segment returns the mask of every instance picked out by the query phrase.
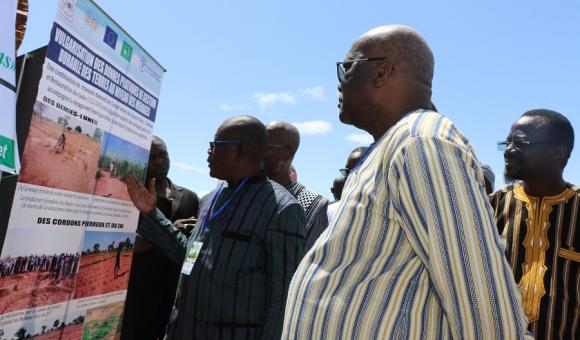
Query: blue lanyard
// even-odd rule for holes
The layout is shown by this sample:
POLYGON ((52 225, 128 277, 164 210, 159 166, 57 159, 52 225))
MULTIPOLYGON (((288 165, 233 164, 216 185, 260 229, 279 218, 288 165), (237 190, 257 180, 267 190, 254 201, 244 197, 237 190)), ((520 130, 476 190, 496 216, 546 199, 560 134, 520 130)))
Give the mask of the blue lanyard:
POLYGON ((214 213, 211 213, 218 198, 223 190, 223 183, 222 183, 214 196, 207 212, 204 218, 202 223, 201 230, 204 231, 207 229, 207 224, 220 215, 223 211, 230 203, 234 197, 241 189, 247 182, 248 178, 245 178, 236 188, 234 192, 230 196, 214 213))

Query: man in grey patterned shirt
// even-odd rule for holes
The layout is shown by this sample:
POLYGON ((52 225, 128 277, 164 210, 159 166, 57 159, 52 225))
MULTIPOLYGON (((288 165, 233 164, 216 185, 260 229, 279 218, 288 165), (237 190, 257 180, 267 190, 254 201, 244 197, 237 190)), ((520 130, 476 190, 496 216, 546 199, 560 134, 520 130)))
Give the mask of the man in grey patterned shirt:
POLYGON ((266 125, 268 136, 268 151, 265 161, 265 165, 268 177, 286 188, 298 201, 305 211, 307 220, 306 227, 306 250, 307 252, 328 225, 327 208, 328 204, 328 200, 322 196, 308 189, 298 182, 290 178, 289 170, 292 165, 292 161, 298 149, 300 141, 300 137, 299 132, 296 127, 287 122, 279 121, 274 121, 266 125))
POLYGON ((218 129, 208 151, 208 160, 211 176, 223 181, 217 189, 202 198, 198 222, 188 238, 176 229, 155 207, 156 194, 154 179, 147 190, 133 175, 128 178, 128 188, 133 202, 143 215, 137 230, 145 238, 156 245, 171 259, 182 267, 176 296, 165 339, 280 339, 287 291, 293 274, 304 254, 305 236, 304 232, 305 214, 298 202, 279 184, 267 179, 262 169, 266 150, 266 129, 260 121, 251 116, 238 116, 226 120, 218 129))

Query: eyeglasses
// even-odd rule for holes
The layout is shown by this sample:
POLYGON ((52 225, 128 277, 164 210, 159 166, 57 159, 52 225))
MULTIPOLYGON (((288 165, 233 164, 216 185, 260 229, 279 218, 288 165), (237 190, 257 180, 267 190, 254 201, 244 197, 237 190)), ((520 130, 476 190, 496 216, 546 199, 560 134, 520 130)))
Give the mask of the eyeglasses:
POLYGON ((500 151, 505 151, 507 148, 512 147, 517 150, 524 150, 532 146, 533 145, 551 145, 555 143, 551 142, 534 142, 526 140, 513 140, 509 141, 505 140, 507 141, 501 141, 497 142, 497 149, 500 151))
POLYGON ((268 144, 267 147, 269 149, 280 149, 285 147, 285 145, 275 144, 268 144))
POLYGON ((225 144, 241 144, 241 141, 235 140, 217 140, 209 142, 209 149, 212 150, 214 149, 216 145, 225 144))
POLYGON ((345 80, 346 70, 345 66, 350 67, 353 63, 358 62, 359 62, 384 60, 388 57, 372 57, 370 58, 362 58, 358 59, 348 60, 341 62, 336 62, 337 70, 337 74, 339 82, 341 83, 345 80))
POLYGON ((341 168, 340 170, 339 168, 340 173, 342 176, 347 177, 352 171, 352 169, 345 168, 341 168))

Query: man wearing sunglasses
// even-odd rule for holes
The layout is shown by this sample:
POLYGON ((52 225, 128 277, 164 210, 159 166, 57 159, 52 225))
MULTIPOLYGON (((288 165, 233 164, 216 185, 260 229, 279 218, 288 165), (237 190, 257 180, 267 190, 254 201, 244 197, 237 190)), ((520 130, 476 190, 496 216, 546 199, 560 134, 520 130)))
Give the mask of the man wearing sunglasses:
POLYGON ((526 112, 513 124, 506 140, 497 144, 504 153, 506 182, 514 183, 491 195, 491 201, 499 231, 506 240, 506 255, 521 290, 524 307, 530 324, 529 328, 536 339, 571 339, 580 337, 580 298, 578 294, 580 279, 580 188, 566 182, 562 175, 573 148, 574 138, 573 128, 567 118, 555 111, 540 109, 526 112))
POLYGON ((322 196, 310 190, 296 180, 291 179, 290 174, 290 169, 291 165, 300 143, 300 137, 299 132, 296 127, 287 122, 279 121, 274 121, 269 123, 266 127, 268 134, 268 149, 265 161, 265 168, 269 178, 275 181, 286 188, 298 201, 305 211, 307 220, 306 229, 306 247, 305 252, 307 252, 328 225, 327 212, 328 200, 322 196))
POLYGON ((167 328, 166 339, 280 339, 288 285, 294 272, 304 253, 305 239, 305 217, 303 209, 293 197, 280 185, 267 179, 263 166, 267 145, 267 135, 265 127, 259 120, 250 116, 238 116, 226 120, 218 129, 208 151, 210 176, 223 181, 216 190, 202 198, 198 220, 189 238, 175 228, 155 207, 155 181, 151 181, 148 190, 133 176, 128 177, 128 189, 134 204, 143 215, 137 230, 142 236, 159 247, 173 261, 181 265, 181 273, 172 313, 167 328))
POLYGON ((340 204, 340 200, 342 196, 342 192, 347 179, 349 175, 360 161, 360 159, 366 155, 367 147, 357 147, 350 153, 348 157, 344 168, 339 169, 341 176, 336 178, 331 190, 336 200, 328 205, 327 212, 329 223, 333 221, 337 211, 340 204), (339 187, 335 188, 335 184, 339 184, 339 187))
POLYGON ((349 175, 355 168, 359 162, 361 158, 365 156, 367 151, 368 147, 357 147, 350 153, 347 159, 347 161, 344 168, 339 169, 340 174, 345 177, 348 177, 349 175))
POLYGON ((431 87, 434 65, 433 55, 425 40, 414 30, 406 26, 393 25, 376 28, 364 34, 354 42, 344 61, 337 63, 340 121, 370 132, 375 141, 350 173, 344 189, 337 216, 301 262, 291 282, 285 316, 283 339, 521 339, 525 337, 527 324, 519 293, 499 241, 478 160, 471 145, 449 119, 431 110, 431 87))

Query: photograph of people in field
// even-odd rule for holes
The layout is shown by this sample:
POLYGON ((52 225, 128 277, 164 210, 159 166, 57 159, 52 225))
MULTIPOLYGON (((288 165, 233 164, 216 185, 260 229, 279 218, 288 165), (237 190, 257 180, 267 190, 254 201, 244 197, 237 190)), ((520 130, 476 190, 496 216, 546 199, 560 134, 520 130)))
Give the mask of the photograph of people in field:
POLYGON ((21 172, 19 178, 19 182, 89 194, 93 193, 95 186, 95 175, 97 168, 97 162, 99 158, 99 148, 104 132, 94 123, 74 117, 68 113, 60 110, 48 103, 37 101, 34 106, 30 128, 23 155, 21 172))
POLYGON ((118 199, 130 201, 124 180, 127 175, 131 173, 135 175, 144 182, 148 160, 149 151, 105 131, 98 161, 98 169, 96 175, 96 182, 94 194, 98 196, 118 199))
POLYGON ((83 297, 99 295, 111 292, 127 289, 128 283, 134 243, 135 233, 94 231, 87 231, 85 236, 81 253, 80 265, 74 295, 74 299, 84 298, 83 297))
POLYGON ((59 303, 70 299, 72 294, 81 256, 80 251, 83 234, 83 230, 74 230, 42 228, 14 228, 8 229, 0 261, 0 314, 14 311, 59 303))

